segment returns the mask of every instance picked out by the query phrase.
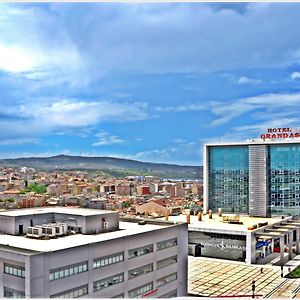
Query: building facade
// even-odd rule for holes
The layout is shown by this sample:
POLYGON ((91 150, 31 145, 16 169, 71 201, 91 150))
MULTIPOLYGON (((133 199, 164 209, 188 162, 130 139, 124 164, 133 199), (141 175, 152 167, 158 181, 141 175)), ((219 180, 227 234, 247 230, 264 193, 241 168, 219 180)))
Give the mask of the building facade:
POLYGON ((206 144, 204 148, 204 211, 211 209, 216 211, 218 208, 222 208, 223 212, 230 213, 244 213, 253 216, 266 217, 272 215, 294 215, 298 216, 300 212, 300 140, 287 140, 281 141, 267 140, 252 140, 248 142, 217 144, 206 144))
POLYGON ((79 297, 92 298, 111 298, 168 297, 185 296, 187 292, 187 224, 176 224, 169 222, 153 222, 149 221, 139 222, 135 220, 119 221, 118 213, 88 209, 61 208, 28 209, 0 212, 0 223, 2 231, 0 238, 0 298, 75 298, 79 297), (27 228, 47 228, 55 225, 64 223, 72 233, 53 238, 49 235, 36 238, 28 238, 24 236, 25 230, 32 232, 27 228))

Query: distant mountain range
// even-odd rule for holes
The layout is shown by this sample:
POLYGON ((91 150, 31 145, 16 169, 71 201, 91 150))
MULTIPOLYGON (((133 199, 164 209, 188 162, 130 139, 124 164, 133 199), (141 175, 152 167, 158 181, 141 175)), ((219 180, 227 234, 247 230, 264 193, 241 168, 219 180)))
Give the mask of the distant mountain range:
POLYGON ((58 155, 59 156, 45 157, 34 157, 10 159, 4 159, 0 160, 0 166, 15 167, 24 167, 22 166, 31 167, 42 171, 61 170, 86 170, 92 172, 102 172, 111 176, 120 177, 131 175, 152 175, 167 178, 185 178, 198 179, 202 180, 202 166, 185 166, 172 164, 156 163, 144 162, 126 159, 107 157, 88 157, 80 156, 58 155))

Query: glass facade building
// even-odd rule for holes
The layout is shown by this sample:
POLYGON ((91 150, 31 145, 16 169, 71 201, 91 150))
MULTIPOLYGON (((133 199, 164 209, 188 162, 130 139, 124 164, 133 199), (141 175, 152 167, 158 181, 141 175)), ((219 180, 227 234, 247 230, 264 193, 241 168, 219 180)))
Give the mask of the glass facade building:
MULTIPOLYGON (((242 213, 251 214, 251 207, 261 205, 260 201, 265 201, 265 209, 273 215, 300 215, 300 143, 295 141, 287 142, 260 142, 207 145, 205 146, 204 165, 204 210, 212 209, 214 211, 221 207, 224 213, 242 213), (257 181, 253 180, 260 174, 264 174, 262 180, 257 181), (249 198, 253 204, 249 206, 249 198)), ((257 214, 259 209, 255 211, 257 216, 266 216, 261 211, 261 215, 257 214)))
POLYGON ((210 208, 214 210, 221 208, 226 212, 237 213, 235 212, 248 213, 248 206, 249 192, 248 188, 249 174, 249 163, 248 146, 233 146, 231 147, 221 146, 219 147, 214 147, 210 148, 209 157, 209 199, 211 199, 210 208))
POLYGON ((299 215, 300 203, 300 144, 296 144, 292 145, 269 145, 269 178, 270 200, 270 205, 272 214, 287 215, 299 215))

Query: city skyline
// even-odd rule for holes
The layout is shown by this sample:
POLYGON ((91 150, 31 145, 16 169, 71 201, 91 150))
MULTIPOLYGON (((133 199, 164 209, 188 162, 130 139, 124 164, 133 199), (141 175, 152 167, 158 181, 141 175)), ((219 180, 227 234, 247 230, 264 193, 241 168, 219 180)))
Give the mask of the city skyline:
POLYGON ((8 158, 28 156, 48 156, 60 154, 98 156, 111 156, 145 161, 193 165, 202 165, 203 143, 235 141, 257 138, 268 128, 281 127, 300 127, 297 113, 300 102, 300 34, 297 30, 300 14, 299 3, 78 3, 1 3, 0 8, 0 89, 1 93, 0 122, 2 130, 0 136, 0 158, 8 158))

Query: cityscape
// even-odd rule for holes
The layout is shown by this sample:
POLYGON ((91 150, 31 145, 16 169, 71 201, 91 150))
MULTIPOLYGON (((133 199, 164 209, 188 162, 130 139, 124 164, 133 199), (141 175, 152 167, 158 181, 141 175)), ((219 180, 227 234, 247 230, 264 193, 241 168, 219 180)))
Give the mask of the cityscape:
POLYGON ((0 223, 0 298, 206 298, 285 299, 300 298, 300 120, 298 114, 300 103, 300 3, 196 2, 153 3, 141 2, 47 2, 25 3, 2 2, 0 6, 0 223))

